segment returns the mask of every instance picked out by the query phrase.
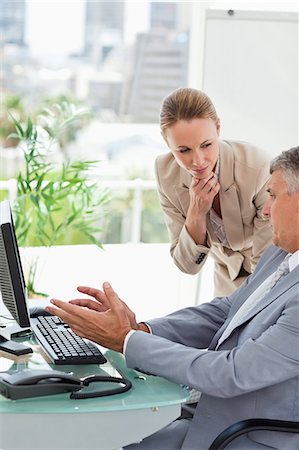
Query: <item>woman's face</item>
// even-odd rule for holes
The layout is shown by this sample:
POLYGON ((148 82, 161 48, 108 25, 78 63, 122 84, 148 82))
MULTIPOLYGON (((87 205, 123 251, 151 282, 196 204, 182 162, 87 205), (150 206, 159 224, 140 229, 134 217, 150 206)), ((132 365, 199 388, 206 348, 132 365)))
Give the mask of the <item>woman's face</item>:
POLYGON ((178 164, 185 169, 194 177, 201 179, 208 178, 215 167, 219 156, 219 149, 218 142, 220 127, 220 123, 216 124, 211 118, 199 118, 188 121, 180 120, 173 125, 166 129, 164 138, 169 148, 173 154, 178 164))

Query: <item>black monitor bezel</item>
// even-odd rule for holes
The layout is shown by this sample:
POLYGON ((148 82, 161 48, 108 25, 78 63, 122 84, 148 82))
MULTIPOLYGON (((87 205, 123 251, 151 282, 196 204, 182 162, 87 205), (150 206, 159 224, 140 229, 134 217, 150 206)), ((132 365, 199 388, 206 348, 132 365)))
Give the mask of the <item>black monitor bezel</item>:
POLYGON ((20 255, 15 232, 13 219, 9 201, 5 199, 5 201, 0 202, 0 224, 3 243, 5 250, 5 257, 8 265, 8 269, 10 277, 10 281, 13 289, 13 296, 14 308, 11 307, 11 300, 9 302, 1 290, 2 300, 4 304, 18 324, 22 328, 30 327, 30 320, 28 312, 27 301, 26 288, 20 255))

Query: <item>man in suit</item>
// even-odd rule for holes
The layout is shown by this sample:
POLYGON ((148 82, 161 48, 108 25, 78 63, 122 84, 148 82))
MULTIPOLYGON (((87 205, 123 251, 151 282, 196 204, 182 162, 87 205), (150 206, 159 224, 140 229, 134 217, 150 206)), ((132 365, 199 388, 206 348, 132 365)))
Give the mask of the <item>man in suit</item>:
MULTIPOLYGON (((299 197, 299 146, 284 152, 272 161, 270 170, 271 176, 268 185, 269 198, 264 206, 263 213, 270 218, 274 243, 263 254, 253 274, 229 297, 217 297, 211 302, 183 309, 159 319, 151 320, 145 323, 136 323, 135 316, 113 290, 109 283, 104 283, 102 291, 81 286, 80 291, 91 295, 96 300, 82 299, 72 300, 71 304, 52 299, 53 306, 47 309, 65 320, 75 332, 104 346, 124 353, 128 366, 162 376, 172 381, 200 390, 202 394, 192 419, 180 419, 139 443, 125 447, 131 450, 184 450, 207 449, 218 434, 231 424, 244 419, 262 417, 272 419, 299 420, 299 197)), ((246 434, 231 442, 227 448, 240 450, 273 449, 299 450, 299 434, 257 431, 246 434)))

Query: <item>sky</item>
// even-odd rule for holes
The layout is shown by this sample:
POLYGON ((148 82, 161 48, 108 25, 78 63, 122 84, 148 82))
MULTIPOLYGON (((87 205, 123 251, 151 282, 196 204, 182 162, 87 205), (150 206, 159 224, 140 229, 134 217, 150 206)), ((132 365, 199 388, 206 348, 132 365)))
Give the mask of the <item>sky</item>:
MULTIPOLYGON (((27 0, 27 10, 26 41, 34 55, 43 54, 63 54, 81 51, 83 43, 85 8, 85 0, 27 0)), ((148 0, 137 1, 126 1, 127 5, 126 11, 125 38, 127 43, 132 42, 137 32, 144 30, 148 27, 148 0)))

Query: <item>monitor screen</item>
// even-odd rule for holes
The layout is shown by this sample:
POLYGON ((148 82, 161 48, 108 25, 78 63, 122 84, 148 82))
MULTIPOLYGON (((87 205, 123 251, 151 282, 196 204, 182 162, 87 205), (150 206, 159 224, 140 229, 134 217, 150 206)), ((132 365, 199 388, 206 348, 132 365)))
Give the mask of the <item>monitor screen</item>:
POLYGON ((8 200, 0 202, 0 288, 3 302, 6 307, 19 326, 22 328, 30 327, 30 323, 27 304, 25 283, 14 226, 10 205, 8 200))

